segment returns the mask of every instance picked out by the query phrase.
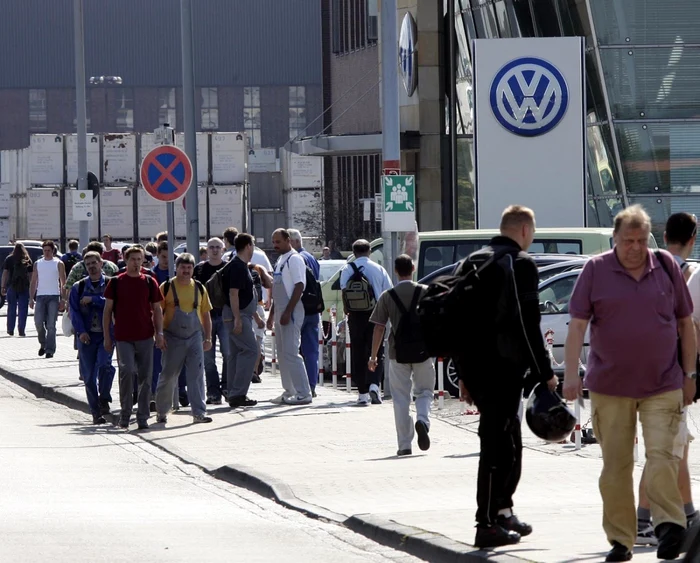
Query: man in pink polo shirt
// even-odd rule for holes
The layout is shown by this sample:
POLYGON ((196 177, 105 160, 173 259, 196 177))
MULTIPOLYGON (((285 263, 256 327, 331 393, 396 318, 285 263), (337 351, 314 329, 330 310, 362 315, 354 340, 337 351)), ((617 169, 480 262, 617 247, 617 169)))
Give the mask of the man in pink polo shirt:
POLYGON ((684 406, 691 403, 695 393, 695 370, 696 350, 691 299, 678 264, 668 252, 648 250, 651 220, 641 206, 634 205, 616 215, 614 226, 614 249, 591 259, 583 269, 569 303, 571 317, 565 350, 566 366, 563 395, 570 401, 582 396, 582 383, 578 374, 578 363, 589 321, 591 326, 589 355, 585 382, 590 394, 594 430, 601 446, 604 464, 599 483, 603 504, 603 528, 612 547, 605 561, 626 561, 631 559, 637 532, 633 477, 633 452, 638 412, 642 427, 647 456, 646 473, 647 491, 658 544, 657 556, 662 559, 674 559, 679 555, 685 532, 686 519, 678 486, 679 456, 673 448, 684 406), (678 363, 677 336, 681 338, 682 366, 678 363))

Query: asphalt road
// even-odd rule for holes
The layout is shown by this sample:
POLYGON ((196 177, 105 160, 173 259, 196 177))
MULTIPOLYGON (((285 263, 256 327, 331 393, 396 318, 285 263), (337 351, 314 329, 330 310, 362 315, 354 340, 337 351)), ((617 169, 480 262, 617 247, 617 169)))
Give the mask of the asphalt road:
POLYGON ((0 561, 45 562, 186 562, 198 561, 255 562, 413 562, 419 560, 375 543, 340 526, 308 518, 264 498, 215 479, 133 435, 121 432, 110 426, 92 427, 85 415, 31 395, 0 378, 0 526, 0 561))

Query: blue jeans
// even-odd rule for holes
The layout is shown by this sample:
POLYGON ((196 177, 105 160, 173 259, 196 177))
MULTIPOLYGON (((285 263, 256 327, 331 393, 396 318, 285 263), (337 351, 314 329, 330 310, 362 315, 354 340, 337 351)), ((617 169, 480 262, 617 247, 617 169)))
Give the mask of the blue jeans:
MULTIPOLYGON (((212 315, 212 348, 204 354, 207 398, 216 399, 220 399, 222 394, 220 378, 216 363, 216 354, 217 338, 220 344, 221 353, 225 361, 230 354, 229 330, 221 315, 216 316, 212 315)), ((224 378, 226 377, 224 371, 224 378)))
POLYGON ((41 295, 36 297, 34 312, 34 320, 38 335, 38 341, 47 354, 54 354, 56 350, 56 324, 58 315, 59 299, 59 295, 41 295))
POLYGON ((98 416, 100 412, 100 401, 112 402, 111 391, 116 369, 112 366, 112 354, 105 351, 103 344, 104 338, 102 333, 89 332, 90 344, 84 344, 78 340, 79 358, 79 367, 85 386, 88 403, 93 416, 98 416))
POLYGON ((7 287, 7 332, 14 332, 17 319, 19 316, 18 328, 20 334, 25 334, 26 324, 28 315, 29 295, 29 290, 18 292, 10 287, 7 287))
POLYGON ((303 358, 309 382, 310 388, 314 390, 318 382, 319 341, 319 314, 313 314, 311 315, 306 315, 301 330, 301 354, 303 358))

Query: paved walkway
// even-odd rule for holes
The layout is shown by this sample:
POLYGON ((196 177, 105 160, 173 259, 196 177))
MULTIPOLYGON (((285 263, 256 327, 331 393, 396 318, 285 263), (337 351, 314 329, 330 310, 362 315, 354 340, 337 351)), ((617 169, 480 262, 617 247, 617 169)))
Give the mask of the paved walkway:
MULTIPOLYGON (((275 406, 268 401, 280 393, 279 378, 266 373, 261 384, 252 386, 250 395, 261 402, 254 409, 232 411, 224 406, 210 409, 215 422, 209 425, 192 425, 188 408, 171 415, 166 426, 154 424, 139 436, 222 478, 275 497, 288 506, 343 523, 382 542, 403 543, 406 550, 429 561, 476 561, 487 557, 499 561, 601 561, 607 547, 601 527, 601 505, 597 484, 601 463, 598 446, 588 446, 578 454, 569 446, 543 444, 525 429, 524 475, 516 497, 518 515, 535 526, 535 532, 515 547, 485 554, 471 547, 478 457, 477 417, 464 415, 459 401, 447 400, 445 409, 437 413, 431 430, 432 448, 425 454, 414 445, 414 457, 397 459, 394 455, 397 450, 391 403, 359 409, 344 391, 321 387, 313 405, 297 407, 275 406)), ((0 336, 0 372, 35 392, 85 411, 85 390, 78 380, 76 356, 70 340, 59 336, 58 351, 53 359, 38 358, 33 328, 24 339, 0 336)), ((656 561, 654 549, 636 549, 634 561, 656 561)), ((700 448, 691 449, 691 465, 700 470, 700 448)), ((700 417, 699 407, 692 407, 693 430, 699 432, 694 420, 700 417)), ((118 407, 117 384, 113 385, 114 407, 118 407)))

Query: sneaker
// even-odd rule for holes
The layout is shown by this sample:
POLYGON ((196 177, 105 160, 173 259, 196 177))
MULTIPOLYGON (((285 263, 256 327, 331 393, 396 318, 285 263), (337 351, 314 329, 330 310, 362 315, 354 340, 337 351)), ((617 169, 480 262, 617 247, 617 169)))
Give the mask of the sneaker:
POLYGON ((533 531, 532 527, 528 524, 521 522, 516 515, 512 514, 508 517, 499 515, 497 519, 498 525, 505 529, 505 530, 518 533, 521 537, 529 536, 533 531))
POLYGON ((38 354, 39 356, 43 356, 45 353, 45 349, 44 347, 40 347, 38 354))
POLYGON ((195 415, 197 416, 193 416, 193 422, 194 424, 201 423, 210 423, 214 420, 210 417, 205 415, 195 415))
POLYGON ((138 430, 145 430, 149 429, 149 425, 147 421, 143 420, 145 421, 139 421, 137 422, 138 430))
POLYGON ((662 523, 655 528, 655 532, 658 539, 657 558, 664 560, 671 560, 675 559, 679 556, 685 535, 685 528, 679 525, 671 523, 662 523))
POLYGON ((396 455, 399 457, 408 456, 412 455, 412 450, 409 448, 405 449, 400 449, 398 450, 396 455))
POLYGON ((10 336, 14 336, 14 331, 7 331, 7 334, 10 336))
POLYGON ((255 374, 254 374, 251 380, 251 383, 255 384, 259 384, 263 382, 262 381, 259 375, 255 374))
POLYGON ((99 415, 93 415, 93 424, 97 425, 104 424, 106 423, 106 419, 103 416, 99 415))
POLYGON ((156 419, 156 423, 163 424, 167 423, 167 416, 165 415, 157 415, 156 419))
POLYGON ((381 391, 380 393, 379 387, 375 384, 371 384, 369 389, 369 393, 371 400, 371 404, 382 404, 381 391))
POLYGON ((278 397, 275 398, 270 400, 270 404, 271 403, 279 405, 286 404, 286 399, 290 398, 290 396, 285 393, 284 393, 278 397))
POLYGON ((46 359, 49 359, 54 357, 54 354, 52 353, 46 353, 45 356, 46 359))
POLYGON ((607 562, 619 562, 628 561, 632 559, 632 551, 625 546, 616 541, 613 541, 612 548, 608 553, 605 560, 607 562))
POLYGON ((368 393, 364 393, 366 394, 359 394, 356 405, 360 406, 369 406, 371 403, 370 394, 368 393))
POLYGON ((215 398, 214 397, 210 397, 206 399, 206 404, 209 405, 221 405, 222 403, 222 399, 221 397, 215 398))
POLYGON ((228 403, 231 408, 248 407, 252 407, 257 405, 257 401, 251 399, 246 396, 238 396, 236 397, 232 397, 228 399, 228 403))
POLYGON ((312 403, 312 395, 303 396, 298 394, 297 396, 289 397, 284 399, 284 403, 290 405, 307 405, 312 403))
POLYGON ((474 542, 475 547, 485 549, 517 544, 520 540, 520 536, 517 532, 509 531, 496 524, 491 525, 477 525, 477 529, 474 542))
POLYGON ((635 545, 644 546, 654 546, 658 545, 658 540, 654 532, 654 528, 650 521, 646 520, 638 520, 637 527, 637 535, 635 545))
POLYGON ((425 451, 429 449, 430 445, 429 428, 427 424, 422 420, 418 420, 415 424, 415 428, 418 438, 418 445, 421 451, 425 451))

